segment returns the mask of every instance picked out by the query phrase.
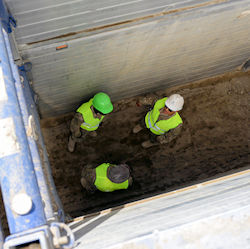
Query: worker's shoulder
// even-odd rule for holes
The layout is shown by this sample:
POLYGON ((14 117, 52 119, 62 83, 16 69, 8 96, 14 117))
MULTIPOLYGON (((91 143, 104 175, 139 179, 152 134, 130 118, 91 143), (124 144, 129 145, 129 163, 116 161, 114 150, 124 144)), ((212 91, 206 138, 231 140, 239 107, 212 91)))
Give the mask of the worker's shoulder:
POLYGON ((90 101, 84 102, 77 108, 76 112, 80 112, 84 109, 86 108, 90 108, 92 106, 93 98, 92 99, 88 100, 90 101))
POLYGON ((105 167, 109 167, 110 165, 110 163, 102 163, 98 165, 98 167, 97 165, 95 169, 104 168, 105 167))
POLYGON ((86 105, 92 105, 93 101, 93 98, 92 98, 87 101, 82 103, 81 106, 86 105))
POLYGON ((167 97, 162 97, 164 98, 161 98, 157 100, 156 101, 154 105, 155 106, 161 108, 163 108, 165 106, 165 102, 167 99, 167 97))
POLYGON ((180 112, 177 112, 175 113, 176 119, 180 121, 180 124, 184 123, 183 122, 183 120, 180 114, 178 113, 180 112))
POLYGON ((164 102, 164 104, 167 99, 167 97, 163 97, 158 99, 157 98, 156 103, 163 102, 164 102))

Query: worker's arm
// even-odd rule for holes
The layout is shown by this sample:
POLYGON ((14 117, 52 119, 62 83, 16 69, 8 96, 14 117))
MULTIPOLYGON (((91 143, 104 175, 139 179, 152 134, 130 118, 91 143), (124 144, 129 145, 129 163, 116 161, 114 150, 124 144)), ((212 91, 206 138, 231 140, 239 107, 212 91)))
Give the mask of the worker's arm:
POLYGON ((81 177, 81 183, 84 188, 90 193, 94 192, 96 189, 96 185, 95 187, 94 183, 96 179, 95 166, 91 164, 86 164, 82 170, 81 177), (83 179, 85 180, 82 180, 83 179))
MULTIPOLYGON (((94 108, 95 107, 91 106, 91 110, 94 118, 99 118, 97 119, 102 120, 100 119, 104 116, 99 113, 95 113, 94 108)), ((99 128, 102 124, 102 123, 105 119, 103 119, 101 123, 99 124, 99 128)))
POLYGON ((176 128, 171 130, 163 135, 157 137, 157 141, 162 144, 170 143, 172 141, 177 137, 179 136, 182 130, 182 124, 181 124, 176 127, 176 128))
POLYGON ((160 97, 154 94, 147 94, 147 95, 143 97, 139 97, 137 103, 139 104, 137 105, 149 106, 153 106, 155 103, 159 98, 160 97))

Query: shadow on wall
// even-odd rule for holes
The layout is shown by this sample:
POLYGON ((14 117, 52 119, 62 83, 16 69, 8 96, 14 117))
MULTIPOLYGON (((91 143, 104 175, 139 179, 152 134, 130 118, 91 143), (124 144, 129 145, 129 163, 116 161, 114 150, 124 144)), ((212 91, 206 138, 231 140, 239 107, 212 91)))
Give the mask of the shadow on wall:
POLYGON ((77 240, 84 236, 92 230, 94 229, 107 220, 119 212, 123 207, 124 206, 120 206, 119 209, 115 208, 111 208, 109 213, 103 215, 102 212, 99 212, 89 216, 90 217, 83 217, 83 219, 74 224, 70 225, 70 227, 73 231, 75 236, 75 240, 77 240))

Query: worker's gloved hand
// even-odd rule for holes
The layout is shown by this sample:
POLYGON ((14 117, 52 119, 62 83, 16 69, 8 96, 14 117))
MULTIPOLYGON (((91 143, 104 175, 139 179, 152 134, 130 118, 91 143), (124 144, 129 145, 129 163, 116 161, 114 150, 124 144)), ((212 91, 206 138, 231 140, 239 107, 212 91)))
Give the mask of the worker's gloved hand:
POLYGON ((82 135, 80 130, 74 133, 74 137, 78 138, 82 137, 80 136, 82 135))
POLYGON ((167 144, 174 140, 175 138, 176 140, 176 136, 172 135, 174 134, 170 132, 172 131, 168 132, 163 135, 157 136, 157 141, 161 144, 167 144))
POLYGON ((152 110, 152 106, 148 103, 144 104, 146 103, 142 100, 144 99, 141 100, 139 98, 136 102, 136 105, 139 107, 144 107, 144 108, 147 112, 152 110))
POLYGON ((147 94, 147 95, 143 97, 139 97, 138 101, 141 105, 148 106, 152 106, 157 99, 157 96, 153 94, 147 94))
POLYGON ((157 136, 157 142, 159 142, 161 144, 165 144, 169 142, 168 140, 169 140, 167 136, 163 135, 159 135, 161 136, 157 136))
POLYGON ((89 136, 92 137, 97 137, 97 132, 95 131, 91 131, 90 133, 89 131, 89 136))

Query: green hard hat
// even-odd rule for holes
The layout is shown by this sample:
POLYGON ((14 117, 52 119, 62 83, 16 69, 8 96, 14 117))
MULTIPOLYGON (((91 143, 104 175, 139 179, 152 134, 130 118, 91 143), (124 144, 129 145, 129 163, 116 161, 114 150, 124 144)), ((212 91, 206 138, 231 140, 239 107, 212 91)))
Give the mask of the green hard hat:
POLYGON ((106 114, 107 114, 113 111, 113 106, 111 102, 110 98, 106 93, 100 92, 95 95, 93 99, 93 104, 94 108, 101 112, 101 113, 106 114))

